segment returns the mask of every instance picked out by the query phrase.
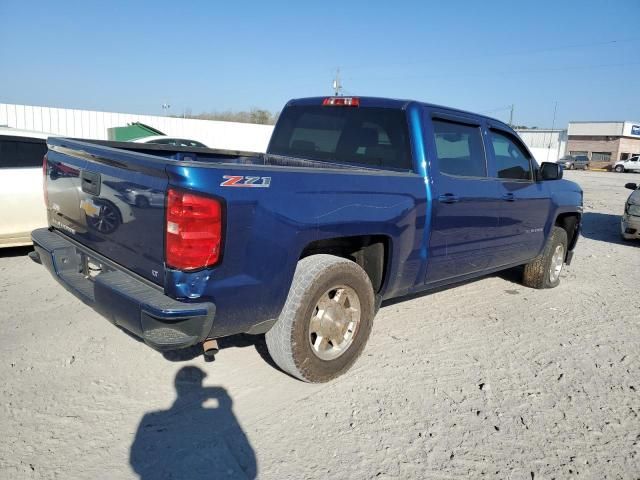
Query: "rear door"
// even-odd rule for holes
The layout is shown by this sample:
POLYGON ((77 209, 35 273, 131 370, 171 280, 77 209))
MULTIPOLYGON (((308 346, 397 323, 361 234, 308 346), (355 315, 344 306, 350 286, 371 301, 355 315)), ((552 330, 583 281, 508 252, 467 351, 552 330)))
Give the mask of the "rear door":
POLYGON ((550 196, 545 183, 535 181, 535 171, 537 164, 521 141, 511 132, 503 128, 496 122, 489 122, 489 129, 486 137, 490 163, 490 174, 498 180, 499 193, 502 200, 499 225, 500 239, 500 264, 505 265, 528 261, 540 252, 543 246, 547 234, 544 230, 551 208, 550 196))
POLYGON ((433 206, 428 268, 427 273, 427 283, 443 282, 487 269, 496 264, 495 249, 498 238, 499 214, 501 203, 497 180, 489 177, 483 139, 483 123, 474 117, 455 116, 445 111, 431 110, 425 120, 425 138, 430 160, 430 171, 432 178, 433 206))

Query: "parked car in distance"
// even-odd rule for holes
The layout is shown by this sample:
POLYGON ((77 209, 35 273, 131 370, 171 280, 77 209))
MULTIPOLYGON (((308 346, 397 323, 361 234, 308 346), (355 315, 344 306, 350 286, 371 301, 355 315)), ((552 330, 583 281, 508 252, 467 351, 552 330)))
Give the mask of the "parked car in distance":
POLYGON ((622 173, 629 171, 630 172, 636 172, 640 171, 640 156, 634 156, 626 160, 619 161, 614 164, 613 169, 615 172, 622 173))
POLYGON ((515 131, 501 121, 473 113, 415 101, 365 97, 318 97, 290 100, 279 117, 266 154, 178 148, 143 153, 136 143, 109 144, 60 138, 50 140, 47 162, 82 171, 71 186, 47 177, 49 227, 33 231, 35 261, 42 263, 61 284, 108 319, 157 350, 173 350, 201 344, 205 353, 216 349, 216 339, 241 333, 265 334, 268 350, 277 365, 292 376, 308 382, 325 382, 347 371, 364 349, 381 302, 464 281, 508 268, 523 266, 522 282, 533 289, 554 288, 560 283, 563 265, 570 263, 580 234, 583 190, 576 183, 562 179, 563 169, 556 163, 537 163, 515 131), (134 219, 112 234, 93 231, 86 235, 75 222, 79 190, 101 205, 101 181, 120 194, 129 190, 156 192, 158 208, 133 207, 134 219))
POLYGON ((47 150, 46 138, 50 135, 46 133, 0 127, 0 248, 27 245, 32 244, 31 231, 47 225, 47 219, 45 206, 43 198, 42 179, 43 158, 47 150))
POLYGON ((561 164, 564 168, 569 170, 580 169, 585 170, 589 169, 590 163, 588 156, 584 155, 580 155, 574 156, 569 155, 560 159, 557 163, 561 164))
POLYGON ((625 204, 624 212, 621 219, 621 237, 626 240, 640 239, 640 185, 635 183, 627 183, 624 187, 633 191, 629 196, 625 204))
POLYGON ((163 207, 165 196, 163 191, 147 188, 143 186, 130 186, 125 189, 124 194, 124 198, 127 202, 140 208, 157 207, 163 207))
POLYGON ((156 136, 152 136, 144 137, 132 140, 132 142, 165 145, 180 147, 186 147, 209 148, 204 144, 194 140, 179 138, 158 135, 156 136))

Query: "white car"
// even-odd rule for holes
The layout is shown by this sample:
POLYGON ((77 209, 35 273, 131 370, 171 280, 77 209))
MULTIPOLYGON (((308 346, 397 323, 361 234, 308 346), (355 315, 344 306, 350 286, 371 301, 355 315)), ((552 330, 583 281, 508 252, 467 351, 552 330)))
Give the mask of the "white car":
POLYGON ((0 130, 0 248, 28 245, 32 244, 30 235, 32 230, 47 226, 47 220, 43 194, 42 179, 43 174, 42 170, 43 158, 47 150, 46 140, 49 134, 3 127, 0 130))
POLYGON ((616 162, 613 168, 614 172, 622 173, 626 171, 640 171, 640 156, 634 156, 626 160, 623 160, 616 162))
POLYGON ((627 183, 624 187, 633 190, 633 191, 626 201, 625 206, 624 213, 621 219, 621 235, 624 240, 640 239, 640 186, 635 183, 627 183))
POLYGON ((171 137, 161 135, 149 136, 136 139, 130 141, 137 143, 143 143, 164 145, 168 145, 176 147, 185 147, 208 148, 207 146, 200 142, 194 140, 179 138, 171 137))

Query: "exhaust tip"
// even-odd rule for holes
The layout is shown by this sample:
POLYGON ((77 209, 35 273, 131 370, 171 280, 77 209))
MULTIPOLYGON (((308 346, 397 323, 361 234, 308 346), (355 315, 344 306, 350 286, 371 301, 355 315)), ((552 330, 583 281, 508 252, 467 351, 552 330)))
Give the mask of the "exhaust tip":
POLYGON ((216 339, 206 339, 203 343, 203 354, 206 362, 211 362, 215 360, 215 355, 219 352, 219 348, 218 343, 216 339))

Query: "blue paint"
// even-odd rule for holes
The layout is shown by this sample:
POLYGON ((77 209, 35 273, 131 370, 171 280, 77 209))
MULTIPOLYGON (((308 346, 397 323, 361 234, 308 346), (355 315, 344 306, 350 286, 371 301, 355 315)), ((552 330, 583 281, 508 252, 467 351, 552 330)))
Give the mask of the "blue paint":
MULTIPOLYGON (((167 296, 185 303, 206 303, 215 305, 216 314, 211 335, 224 336, 247 331, 256 325, 278 317, 286 298, 299 257, 312 242, 358 236, 373 236, 388 245, 388 259, 379 296, 388 299, 463 280, 529 261, 540 252, 558 214, 577 211, 582 202, 579 186, 563 180, 548 182, 511 182, 495 178, 495 160, 487 132, 492 128, 514 134, 508 126, 492 119, 449 108, 403 100, 360 97, 360 109, 371 107, 395 109, 405 112, 411 144, 413 172, 366 168, 327 168, 273 165, 263 155, 245 156, 224 153, 165 150, 160 147, 118 145, 118 149, 67 139, 50 138, 47 182, 49 222, 67 238, 72 239, 161 288, 167 296), (164 193, 169 186, 220 198, 224 206, 224 240, 221 260, 216 266, 195 272, 180 272, 164 266, 164 193), (482 134, 488 174, 486 178, 461 178, 443 174, 438 168, 432 122, 434 115, 474 123, 482 134), (97 231, 86 212, 107 205, 120 210, 120 223, 111 231, 97 231), (220 185, 226 175, 270 177, 270 188, 225 188, 220 185), (102 175, 102 190, 99 195, 84 194, 80 186, 83 169, 102 175), (438 201, 445 194, 456 194, 460 201, 452 205, 438 201), (519 199, 509 204, 503 197, 509 192, 519 199)), ((323 97, 292 100, 288 105, 321 105, 323 97)))

